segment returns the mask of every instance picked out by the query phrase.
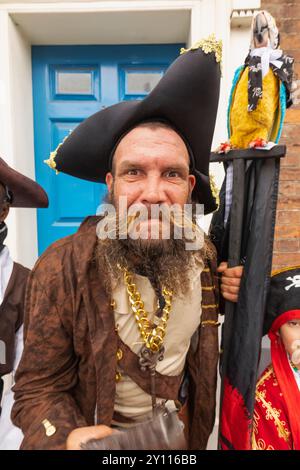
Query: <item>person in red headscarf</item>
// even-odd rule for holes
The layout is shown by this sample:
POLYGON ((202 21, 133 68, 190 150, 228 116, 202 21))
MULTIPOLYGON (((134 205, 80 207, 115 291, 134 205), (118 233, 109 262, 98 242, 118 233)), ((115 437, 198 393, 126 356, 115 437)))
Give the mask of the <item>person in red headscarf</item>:
POLYGON ((272 362, 265 370, 258 381, 256 389, 256 397, 253 421, 252 450, 300 450, 300 266, 288 268, 275 272, 272 277, 265 324, 265 329, 271 341, 271 354, 272 362))

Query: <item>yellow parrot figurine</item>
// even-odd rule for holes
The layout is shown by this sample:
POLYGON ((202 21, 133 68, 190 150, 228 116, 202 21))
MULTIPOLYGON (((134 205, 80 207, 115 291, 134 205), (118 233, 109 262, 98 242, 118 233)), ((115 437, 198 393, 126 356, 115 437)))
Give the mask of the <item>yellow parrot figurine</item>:
POLYGON ((279 34, 275 20, 267 11, 257 11, 253 18, 251 30, 251 44, 248 56, 246 57, 245 62, 235 73, 228 106, 228 129, 229 141, 221 144, 218 151, 226 153, 232 149, 241 149, 263 147, 270 141, 278 143, 280 137, 286 110, 292 103, 291 92, 294 59, 286 55, 279 48, 279 34))

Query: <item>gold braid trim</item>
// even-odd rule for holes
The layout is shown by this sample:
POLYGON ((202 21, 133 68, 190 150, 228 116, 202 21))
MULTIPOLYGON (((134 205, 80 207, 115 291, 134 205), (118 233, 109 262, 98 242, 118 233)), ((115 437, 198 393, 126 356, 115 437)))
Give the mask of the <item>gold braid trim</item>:
POLYGON ((213 52, 215 54, 215 58, 217 63, 221 63, 222 59, 222 41, 216 39, 215 34, 210 34, 207 38, 199 40, 191 47, 189 49, 181 48, 180 53, 181 54, 201 48, 205 54, 208 54, 213 52))
POLYGON ((262 376, 257 383, 256 388, 257 390, 273 373, 273 367, 274 366, 270 365, 262 376))
MULTIPOLYGON (((285 442, 289 442, 290 432, 285 428, 286 424, 285 422, 280 420, 280 410, 273 408, 271 402, 268 402, 266 398, 266 391, 259 391, 259 387, 263 385, 265 381, 269 379, 274 373, 273 367, 271 364, 257 383, 255 395, 257 402, 261 402, 262 406, 266 411, 266 419, 273 419, 275 425, 278 433, 279 438, 285 439, 285 442)), ((264 440, 258 444, 257 442, 252 442, 252 446, 256 445, 258 450, 263 450, 263 446, 264 440)), ((257 429, 258 419, 255 419, 260 417, 254 415, 254 424, 253 430, 257 435, 257 429)), ((254 434, 251 436, 254 437, 254 434)))
POLYGON ((296 269, 300 269, 300 265, 294 265, 296 266, 291 266, 287 267, 272 271, 271 277, 272 275, 272 277, 278 274, 291 270, 296 269))
POLYGON ((55 158, 57 154, 58 150, 62 144, 61 142, 54 151, 50 153, 50 156, 48 160, 44 160, 45 165, 46 164, 52 169, 56 171, 56 174, 60 173, 57 171, 56 166, 55 158))
POLYGON ((218 308, 220 306, 217 304, 204 304, 203 306, 202 304, 202 309, 218 308))
POLYGON ((259 421, 260 417, 257 411, 254 408, 253 419, 252 442, 252 450, 275 450, 273 446, 269 444, 268 446, 267 446, 265 441, 261 438, 260 437, 257 441, 256 438, 257 433, 258 435, 258 431, 259 421))
POLYGON ((220 191, 216 184, 214 175, 210 175, 209 177, 211 190, 213 196, 216 202, 217 206, 216 212, 217 211, 220 205, 220 199, 219 195, 220 191))
MULTIPOLYGON (((56 174, 60 173, 59 172, 56 167, 56 164, 55 159, 58 151, 60 147, 61 147, 68 137, 68 135, 66 136, 65 136, 63 140, 57 147, 54 151, 50 153, 50 156, 48 160, 44 160, 45 165, 46 164, 52 169, 56 171, 56 174)), ((69 131, 69 136, 72 132, 72 131, 72 130, 69 131)))
POLYGON ((214 326, 218 326, 216 327, 220 326, 220 322, 213 320, 206 320, 201 322, 201 326, 203 327, 207 325, 214 326))
POLYGON ((280 420, 279 415, 280 417, 280 410, 278 410, 272 407, 271 403, 266 401, 264 394, 264 392, 258 392, 257 390, 256 395, 256 399, 257 401, 261 401, 263 408, 265 408, 267 415, 267 419, 273 419, 275 426, 276 426, 279 438, 283 438, 285 442, 289 442, 289 438, 290 434, 288 430, 285 427, 286 423, 285 422, 280 420))

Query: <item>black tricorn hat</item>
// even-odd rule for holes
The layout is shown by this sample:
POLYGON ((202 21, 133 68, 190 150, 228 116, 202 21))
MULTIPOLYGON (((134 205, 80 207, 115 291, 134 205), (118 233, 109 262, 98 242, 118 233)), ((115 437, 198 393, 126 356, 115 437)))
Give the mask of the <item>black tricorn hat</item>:
POLYGON ((274 321, 281 315, 286 312, 293 310, 300 310, 300 266, 292 266, 294 267, 289 267, 273 272, 271 279, 270 288, 268 296, 266 316, 265 315, 263 334, 267 334, 269 331, 274 321))
POLYGON ((48 196, 42 187, 37 183, 31 179, 13 169, 0 157, 0 183, 8 189, 9 193, 11 207, 36 208, 44 208, 48 207, 48 196))
POLYGON ((213 35, 207 39, 199 41, 193 48, 186 50, 173 62, 152 92, 143 101, 124 101, 100 111, 91 116, 80 124, 50 156, 46 162, 52 168, 76 177, 96 182, 104 182, 106 174, 111 170, 111 157, 116 146, 122 137, 140 123, 150 121, 164 121, 174 128, 186 143, 190 156, 190 170, 196 177, 196 184, 193 194, 193 199, 197 202, 204 204, 204 213, 209 213, 216 209, 216 201, 210 186, 209 173, 209 160, 218 106, 220 82, 221 43, 215 40, 213 35))

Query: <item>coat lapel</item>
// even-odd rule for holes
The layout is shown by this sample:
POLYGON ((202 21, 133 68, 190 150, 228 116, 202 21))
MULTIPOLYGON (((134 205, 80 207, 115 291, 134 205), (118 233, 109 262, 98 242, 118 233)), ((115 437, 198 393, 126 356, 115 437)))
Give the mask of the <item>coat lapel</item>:
POLYGON ((78 268, 78 280, 86 311, 89 328, 90 339, 95 363, 97 391, 97 423, 106 424, 110 425, 113 413, 115 390, 116 359, 117 343, 117 335, 115 329, 114 317, 110 301, 107 295, 95 261, 95 250, 97 241, 96 230, 96 224, 100 218, 92 217, 83 226, 78 233, 78 238, 74 246, 76 265, 78 268))

